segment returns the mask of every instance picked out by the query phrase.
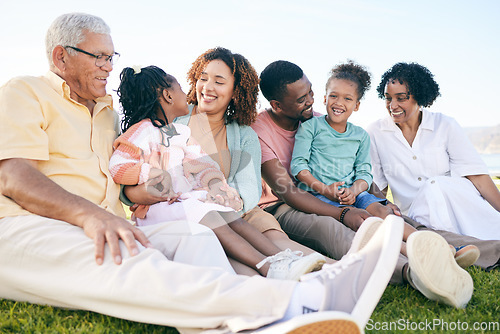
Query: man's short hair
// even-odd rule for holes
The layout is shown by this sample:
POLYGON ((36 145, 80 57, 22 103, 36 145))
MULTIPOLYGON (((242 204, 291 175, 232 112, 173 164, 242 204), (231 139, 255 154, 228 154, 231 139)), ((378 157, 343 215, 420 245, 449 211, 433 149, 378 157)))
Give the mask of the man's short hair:
MULTIPOLYGON (((64 14, 55 19, 47 31, 45 43, 46 47, 46 53, 50 66, 52 66, 52 53, 55 47, 59 45, 64 46, 75 46, 84 41, 84 34, 86 31, 100 34, 110 34, 110 29, 103 19, 93 15, 82 13, 70 13, 68 14, 64 14)), ((77 52, 70 49, 68 49, 68 53, 72 54, 77 52)))
POLYGON ((304 74, 300 67, 290 62, 282 60, 278 60, 270 64, 261 72, 260 79, 260 89, 265 98, 269 101, 274 100, 281 102, 286 93, 286 86, 291 83, 293 83, 302 78, 304 74))

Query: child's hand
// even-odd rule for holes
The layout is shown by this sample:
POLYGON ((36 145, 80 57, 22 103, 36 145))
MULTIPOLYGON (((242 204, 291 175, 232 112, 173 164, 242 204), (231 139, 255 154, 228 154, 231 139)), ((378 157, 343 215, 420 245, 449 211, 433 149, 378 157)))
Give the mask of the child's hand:
POLYGON ((232 208, 236 211, 240 211, 243 207, 243 202, 238 193, 235 189, 229 186, 225 181, 221 181, 210 185, 205 202, 214 203, 228 207, 232 208))
POLYGON ((355 203, 356 199, 356 195, 355 195, 350 187, 346 187, 348 188, 341 188, 339 191, 339 199, 340 199, 339 203, 345 205, 352 205, 355 203))
POLYGON ((154 196, 159 197, 163 197, 164 201, 168 201, 170 204, 176 201, 180 195, 174 192, 172 185, 172 180, 170 174, 166 171, 156 168, 151 168, 148 180, 145 184, 148 192, 154 196))
POLYGON ((327 186, 325 190, 322 194, 323 195, 329 199, 336 202, 340 202, 340 194, 339 187, 345 184, 345 183, 346 182, 343 181, 339 182, 335 182, 327 186))

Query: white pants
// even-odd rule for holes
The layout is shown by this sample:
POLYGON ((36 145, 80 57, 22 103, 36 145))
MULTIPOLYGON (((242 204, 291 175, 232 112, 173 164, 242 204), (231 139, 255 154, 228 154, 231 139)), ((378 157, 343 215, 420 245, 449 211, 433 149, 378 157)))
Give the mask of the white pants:
POLYGON ((210 328, 227 327, 234 331, 261 326, 281 318, 286 311, 296 282, 235 275, 217 239, 211 230, 202 225, 180 221, 158 224, 141 228, 153 245, 155 249, 146 249, 140 245, 140 254, 130 257, 125 246, 121 243, 123 261, 121 265, 115 265, 107 248, 103 265, 99 266, 95 262, 93 240, 87 237, 81 228, 56 220, 33 215, 0 219, 0 298, 92 311, 134 321, 178 327, 210 328))
MULTIPOLYGON (((161 202, 151 205, 144 219, 137 218, 137 226, 145 226, 154 224, 165 221, 167 217, 169 220, 185 220, 192 222, 199 223, 208 212, 213 211, 229 212, 234 211, 232 208, 212 203, 208 203, 202 202, 195 197, 191 197, 178 202, 170 204, 167 202, 161 202)), ((205 195, 206 197, 206 191, 204 191, 205 195)))

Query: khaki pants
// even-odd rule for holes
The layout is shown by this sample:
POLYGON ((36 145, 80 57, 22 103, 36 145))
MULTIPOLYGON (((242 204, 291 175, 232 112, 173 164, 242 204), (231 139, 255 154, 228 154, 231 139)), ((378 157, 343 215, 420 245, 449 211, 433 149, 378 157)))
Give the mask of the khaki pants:
MULTIPOLYGON (((315 214, 308 214, 292 208, 286 204, 281 202, 264 209, 274 215, 287 235, 293 240, 335 259, 339 260, 350 248, 355 232, 335 219, 329 216, 319 216, 315 214)), ((486 241, 467 236, 460 235, 450 232, 430 229, 404 216, 405 221, 419 230, 430 230, 439 234, 449 243, 455 246, 474 244, 480 249, 481 255, 476 264, 484 269, 489 270, 499 265, 500 251, 500 241, 496 240, 486 241)), ((403 267, 408 263, 408 259, 404 256, 400 254, 392 278, 391 276, 390 284, 403 284, 403 267)))
MULTIPOLYGON (((278 203, 264 209, 274 215, 287 235, 293 240, 335 259, 339 260, 348 252, 355 234, 355 232, 335 219, 329 216, 321 216, 314 214, 308 214, 292 208, 286 204, 282 203, 278 203)), ((390 282, 393 284, 403 284, 402 270, 407 261, 406 257, 400 255, 393 275, 390 282)))
POLYGON ((178 327, 211 328, 228 327, 235 331, 258 327, 281 318, 286 310, 296 283, 291 281, 285 281, 235 275, 227 260, 223 250, 213 232, 204 226, 180 221, 149 226, 140 228, 153 244, 154 249, 146 249, 140 245, 140 253, 133 257, 129 256, 125 246, 121 244, 123 262, 120 266, 114 264, 107 248, 103 265, 99 266, 94 261, 94 242, 85 235, 82 229, 64 222, 33 215, 0 219, 0 298, 92 311, 134 321, 178 327))

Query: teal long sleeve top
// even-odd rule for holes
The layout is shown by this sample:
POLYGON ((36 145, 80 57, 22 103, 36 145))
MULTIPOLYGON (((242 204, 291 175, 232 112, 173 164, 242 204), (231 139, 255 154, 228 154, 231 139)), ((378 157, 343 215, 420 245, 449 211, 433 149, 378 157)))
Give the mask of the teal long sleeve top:
MULTIPOLYGON (((366 181, 369 188, 373 179, 371 172, 370 153, 370 139, 368 133, 360 127, 348 122, 344 133, 340 133, 333 129, 327 122, 325 116, 319 116, 302 123, 297 131, 291 164, 291 174, 296 177, 301 170, 308 170, 318 180, 328 185, 335 182, 344 181, 346 187, 350 187, 356 180, 361 179, 366 181)), ((298 187, 308 191, 314 191, 310 188, 299 182, 298 187)))

